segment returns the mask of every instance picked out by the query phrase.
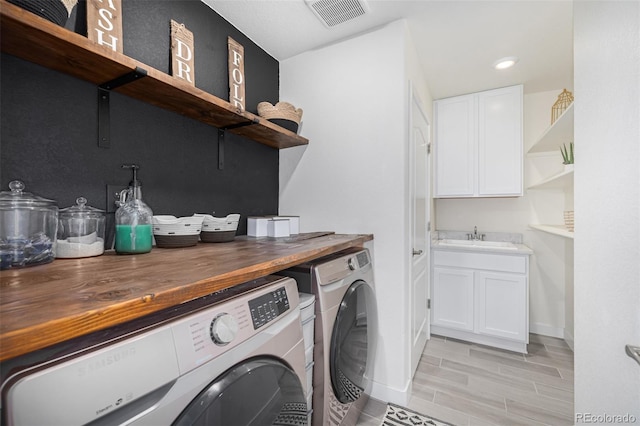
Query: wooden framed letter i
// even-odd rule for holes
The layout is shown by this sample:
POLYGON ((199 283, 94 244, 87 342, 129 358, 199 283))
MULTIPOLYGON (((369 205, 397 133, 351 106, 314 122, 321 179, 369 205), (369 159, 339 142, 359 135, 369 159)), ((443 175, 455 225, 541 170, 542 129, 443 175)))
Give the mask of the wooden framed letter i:
POLYGON ((106 46, 116 52, 123 53, 123 48, 122 11, 121 0, 87 0, 87 35, 88 39, 93 41, 100 45, 106 46))
POLYGON ((230 93, 229 98, 230 103, 241 111, 245 111, 245 89, 244 66, 244 47, 230 37, 228 37, 228 60, 229 82, 229 89, 230 93))
POLYGON ((172 67, 172 75, 177 78, 181 79, 195 87, 195 75, 194 40, 193 33, 186 28, 184 24, 180 24, 171 19, 171 45, 172 67))

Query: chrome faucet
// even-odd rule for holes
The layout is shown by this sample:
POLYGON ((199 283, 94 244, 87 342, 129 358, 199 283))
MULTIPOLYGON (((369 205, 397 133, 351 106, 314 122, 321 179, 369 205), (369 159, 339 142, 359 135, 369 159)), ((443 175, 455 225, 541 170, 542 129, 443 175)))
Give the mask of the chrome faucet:
POLYGON ((477 226, 474 226, 474 231, 472 235, 471 233, 467 234, 468 241, 469 240, 484 240, 485 236, 485 234, 478 234, 477 230, 477 226))

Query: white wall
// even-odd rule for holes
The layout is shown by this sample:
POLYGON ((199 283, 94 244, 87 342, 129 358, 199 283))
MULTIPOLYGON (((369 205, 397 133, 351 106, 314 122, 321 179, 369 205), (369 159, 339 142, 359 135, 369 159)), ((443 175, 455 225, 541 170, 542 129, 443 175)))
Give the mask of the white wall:
MULTIPOLYGON (((300 215, 302 232, 329 230, 341 233, 374 233, 374 272, 379 315, 379 341, 374 378, 373 396, 379 399, 406 404, 410 384, 408 356, 409 339, 408 296, 408 215, 407 160, 408 86, 407 75, 420 74, 406 69, 416 67, 407 60, 407 52, 411 49, 405 22, 397 21, 377 30, 340 43, 293 57, 280 63, 280 98, 304 109, 300 133, 311 141, 308 146, 282 150, 280 156, 280 214, 300 215)), ((426 84, 418 81, 417 88, 425 92, 426 84)), ((424 96, 424 103, 431 103, 428 92, 424 96)))
MULTIPOLYGON (((565 193, 561 190, 525 190, 528 186, 538 182, 562 170, 562 159, 559 151, 549 154, 545 153, 526 156, 524 163, 524 196, 511 198, 439 199, 435 200, 435 226, 437 230, 454 230, 473 231, 474 226, 478 226, 478 232, 506 232, 523 234, 524 243, 534 251, 530 261, 530 332, 558 337, 564 337, 565 315, 565 288, 566 242, 564 238, 529 229, 528 223, 563 224, 563 212, 566 208, 565 193)), ((550 124, 551 108, 563 88, 550 91, 524 95, 524 151, 525 154, 550 124)))
POLYGON ((587 412, 596 415, 634 415, 634 423, 640 422, 640 367, 623 352, 626 344, 640 345, 640 3, 636 1, 625 2, 609 1, 575 1, 574 6, 574 58, 576 162, 575 171, 575 409, 577 416, 587 412))

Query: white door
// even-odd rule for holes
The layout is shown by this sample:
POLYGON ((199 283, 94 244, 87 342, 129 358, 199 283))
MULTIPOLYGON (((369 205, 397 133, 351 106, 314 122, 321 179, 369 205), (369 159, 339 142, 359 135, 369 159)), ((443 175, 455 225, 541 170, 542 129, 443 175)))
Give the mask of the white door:
POLYGON ((430 125, 416 94, 411 91, 411 102, 410 163, 411 225, 411 295, 410 299, 411 307, 411 355, 412 377, 415 372, 426 343, 429 337, 429 313, 427 305, 429 297, 430 219, 429 162, 430 125))

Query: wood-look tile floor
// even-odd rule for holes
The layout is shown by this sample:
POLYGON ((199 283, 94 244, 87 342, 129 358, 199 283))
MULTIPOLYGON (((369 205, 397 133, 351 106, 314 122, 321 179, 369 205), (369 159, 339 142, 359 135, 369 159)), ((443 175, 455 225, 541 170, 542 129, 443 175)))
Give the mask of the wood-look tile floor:
MULTIPOLYGON (((526 355, 434 335, 428 341, 413 380, 413 392, 407 408, 457 426, 518 425, 548 425, 557 426, 574 424, 573 363, 573 353, 564 340, 532 334, 526 355)), ((386 403, 371 398, 358 422, 358 426, 379 426, 386 409, 386 403)))

